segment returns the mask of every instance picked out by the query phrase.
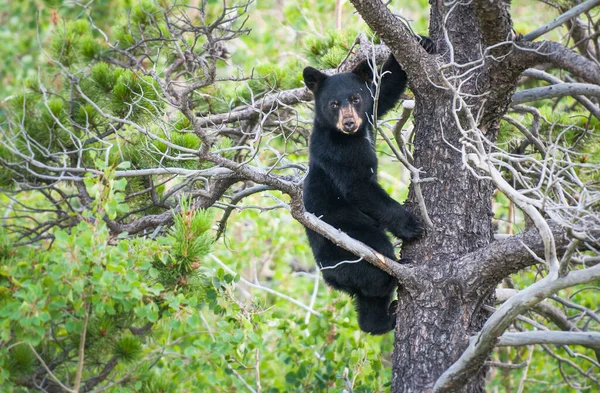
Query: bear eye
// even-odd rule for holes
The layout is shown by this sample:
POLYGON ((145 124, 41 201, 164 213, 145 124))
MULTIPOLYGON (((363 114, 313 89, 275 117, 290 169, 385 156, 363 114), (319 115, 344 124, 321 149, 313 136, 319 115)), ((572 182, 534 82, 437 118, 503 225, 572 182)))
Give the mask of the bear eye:
POLYGON ((339 106, 339 102, 335 101, 331 101, 333 102, 330 102, 330 107, 333 109, 337 109, 339 106))
POLYGON ((361 99, 360 100, 360 96, 354 96, 350 98, 352 99, 351 100, 352 104, 356 104, 360 103, 361 99))

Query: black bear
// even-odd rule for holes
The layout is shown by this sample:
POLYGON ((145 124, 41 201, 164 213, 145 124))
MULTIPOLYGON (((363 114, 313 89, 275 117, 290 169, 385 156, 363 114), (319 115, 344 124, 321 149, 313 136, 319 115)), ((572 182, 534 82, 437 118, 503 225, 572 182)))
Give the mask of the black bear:
MULTIPOLYGON (((328 76, 311 67, 304 68, 303 75, 305 84, 313 92, 315 99, 315 114, 309 149, 309 171, 305 179, 303 199, 306 210, 389 258, 396 260, 393 247, 384 230, 389 230, 393 235, 405 241, 415 239, 421 235, 422 229, 416 217, 388 195, 377 182, 377 159, 372 141, 371 122, 374 104, 371 66, 365 60, 351 72, 328 76)), ((358 314, 359 327, 364 331, 373 334, 384 334, 395 327, 395 316, 391 306, 393 294, 397 286, 397 280, 378 268, 341 248, 311 230, 307 229, 307 234, 314 256, 327 284, 353 296, 358 314)), ((395 106, 406 86, 407 75, 391 54, 383 67, 377 111, 378 119, 395 106)), ((423 36, 420 43, 429 53, 433 52, 434 42, 423 36)))

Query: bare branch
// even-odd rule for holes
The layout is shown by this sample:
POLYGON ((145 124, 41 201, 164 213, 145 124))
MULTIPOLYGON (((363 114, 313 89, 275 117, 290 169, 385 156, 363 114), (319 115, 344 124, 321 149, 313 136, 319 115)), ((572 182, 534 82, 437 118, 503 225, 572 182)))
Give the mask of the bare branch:
POLYGON ((571 272, 566 276, 555 279, 549 276, 523 290, 517 295, 511 298, 498 309, 488 320, 480 332, 472 339, 470 344, 458 360, 441 375, 436 382, 433 391, 434 393, 449 392, 465 383, 465 379, 469 378, 483 363, 496 343, 498 338, 516 317, 524 311, 557 291, 578 284, 584 284, 600 278, 600 264, 591 268, 571 272))
POLYGON ((73 385, 73 389, 75 392, 79 392, 81 384, 81 381, 84 369, 85 349, 87 329, 88 325, 89 317, 90 305, 86 303, 84 298, 83 300, 84 318, 80 340, 78 352, 78 356, 76 372, 75 380, 73 385))
POLYGON ((245 189, 235 194, 231 199, 230 203, 226 208, 224 213, 220 221, 215 237, 215 241, 219 239, 221 235, 225 232, 227 221, 232 212, 235 208, 235 205, 245 198, 249 196, 263 191, 272 190, 272 187, 268 186, 255 186, 250 188, 245 189))
POLYGON ((306 227, 316 232, 340 247, 348 251, 378 267, 398 279, 401 284, 414 289, 419 287, 419 283, 415 274, 410 267, 399 263, 386 257, 359 241, 352 238, 345 233, 333 227, 327 223, 319 219, 313 214, 306 212, 301 201, 293 200, 291 204, 291 208, 292 216, 306 227))
POLYGON ((523 346, 540 344, 561 345, 579 345, 592 348, 600 349, 600 333, 594 332, 573 332, 551 331, 530 331, 528 332, 518 332, 504 333, 499 339, 496 346, 523 346))
MULTIPOLYGON (((565 82, 545 72, 535 69, 529 69, 523 72, 523 76, 531 77, 544 80, 552 84, 560 84, 565 82)), ((600 108, 595 104, 587 98, 582 96, 573 96, 577 101, 594 115, 598 119, 600 119, 600 108)))
MULTIPOLYGON (((252 282, 248 280, 243 277, 240 277, 240 281, 246 285, 250 287, 265 291, 265 292, 269 293, 286 300, 298 306, 307 311, 309 315, 311 314, 321 318, 321 314, 310 307, 291 297, 280 292, 276 291, 271 288, 262 285, 258 282, 252 282)), ((210 257, 225 270, 229 273, 234 274, 238 274, 213 254, 209 254, 209 258, 210 257)))
MULTIPOLYGON (((107 224, 112 231, 116 233, 121 233, 126 232, 130 234, 135 234, 147 229, 171 225, 173 221, 173 211, 170 210, 160 214, 143 216, 129 223, 125 224, 120 223, 106 219, 107 224)), ((205 209, 213 205, 226 191, 231 185, 239 180, 238 175, 229 175, 222 177, 216 177, 210 192, 202 195, 198 195, 194 204, 195 208, 205 209)))
POLYGON ((582 95, 600 97, 600 86, 590 84, 576 83, 565 83, 556 85, 535 88, 519 91, 514 94, 512 98, 512 104, 519 104, 557 97, 582 95))
POLYGON ((517 41, 515 55, 520 62, 525 66, 530 67, 541 64, 550 63, 557 67, 568 71, 585 82, 593 84, 600 85, 600 68, 597 63, 591 61, 580 55, 558 42, 546 41, 533 43, 525 41, 517 41))
POLYGON ((524 39, 532 41, 541 36, 561 25, 573 18, 592 9, 594 7, 600 4, 600 0, 589 0, 572 8, 568 11, 562 14, 547 24, 525 35, 524 39))
POLYGON ((106 379, 119 363, 118 359, 115 357, 110 358, 104 365, 101 371, 97 374, 87 379, 82 389, 83 392, 89 392, 93 389, 99 384, 106 380, 106 379))
MULTIPOLYGON (((458 276, 463 277, 469 288, 478 290, 482 287, 493 287, 504 278, 538 262, 532 257, 531 252, 543 255, 545 246, 542 238, 537 229, 533 228, 524 233, 491 243, 489 246, 475 251, 464 256, 455 262, 459 272, 458 276)), ((568 245, 569 241, 563 228, 557 224, 550 221, 549 225, 559 251, 568 245)))
MULTIPOLYGON (((214 127, 218 128, 227 123, 231 123, 239 121, 255 119, 265 112, 270 112, 282 107, 294 105, 305 102, 309 102, 313 100, 313 94, 305 87, 267 93, 264 97, 251 104, 234 108, 229 113, 212 114, 204 116, 199 114, 198 125, 204 127, 214 127)), ((374 45, 362 34, 358 36, 356 41, 360 44, 360 50, 341 63, 337 69, 322 70, 323 73, 330 75, 339 72, 346 72, 351 70, 355 66, 373 53, 374 53, 377 64, 383 61, 389 56, 389 49, 384 45, 374 45)))
MULTIPOLYGON (((569 320, 568 316, 558 308, 552 305, 549 301, 545 300, 532 307, 534 311, 554 324, 563 331, 580 331, 575 324, 569 320)), ((498 303, 502 303, 519 293, 519 291, 515 289, 503 288, 496 288, 496 298, 498 303)))
POLYGON ((380 35, 382 39, 391 50, 397 60, 409 76, 411 83, 411 88, 416 92, 424 92, 431 89, 431 80, 436 80, 435 76, 438 72, 438 68, 434 60, 434 56, 429 56, 425 50, 419 44, 407 26, 389 10, 384 2, 377 0, 350 0, 365 21, 371 28, 380 35))
POLYGON ((298 103, 311 101, 313 98, 312 93, 304 87, 283 91, 275 92, 267 95, 262 99, 257 101, 252 105, 248 105, 234 109, 228 113, 203 116, 198 117, 197 123, 199 127, 216 127, 228 123, 257 118, 261 114, 267 111, 272 111, 282 105, 293 105, 298 103))

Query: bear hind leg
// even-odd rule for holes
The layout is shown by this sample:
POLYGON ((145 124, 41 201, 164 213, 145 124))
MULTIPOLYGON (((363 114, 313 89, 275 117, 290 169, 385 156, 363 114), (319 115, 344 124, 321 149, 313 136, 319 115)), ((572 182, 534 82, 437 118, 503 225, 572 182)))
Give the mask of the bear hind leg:
POLYGON ((395 304, 391 302, 391 293, 390 296, 382 297, 368 297, 360 295, 355 295, 355 303, 358 315, 358 321, 360 329, 373 335, 380 335, 388 332, 394 329, 396 321, 396 317, 393 312, 395 309, 395 304))

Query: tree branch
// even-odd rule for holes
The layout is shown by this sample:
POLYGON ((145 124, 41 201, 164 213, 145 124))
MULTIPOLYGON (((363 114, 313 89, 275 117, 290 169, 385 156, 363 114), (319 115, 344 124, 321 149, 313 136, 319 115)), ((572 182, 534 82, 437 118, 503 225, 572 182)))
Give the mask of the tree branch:
POLYGON ((600 97, 600 86, 582 83, 563 83, 561 84, 541 87, 518 91, 512 97, 512 104, 519 104, 557 97, 582 95, 600 97))
POLYGON ((280 106, 293 105, 303 102, 307 102, 313 99, 312 93, 305 87, 292 89, 268 94, 263 98, 250 105, 246 105, 234 109, 228 113, 210 115, 206 116, 199 116, 197 120, 198 127, 208 127, 217 126, 242 120, 247 120, 255 118, 265 112, 269 112, 275 110, 280 106))
MULTIPOLYGON (((173 211, 170 210, 163 213, 140 217, 132 222, 126 224, 106 219, 107 226, 115 233, 121 233, 126 232, 130 234, 135 234, 150 228, 155 228, 161 225, 170 225, 173 221, 173 211)), ((240 180, 238 176, 234 174, 216 177, 209 193, 205 193, 195 199, 197 199, 194 203, 195 208, 205 209, 212 206, 227 190, 231 185, 240 180)))
POLYGON ((60 386, 61 389, 69 393, 77 393, 77 392, 71 389, 62 383, 55 375, 46 364, 45 362, 35 349, 30 343, 27 343, 33 353, 38 360, 46 371, 49 378, 51 379, 60 386))
POLYGON ((219 222, 215 237, 216 242, 225 231, 228 219, 232 212, 236 207, 235 205, 245 198, 256 193, 273 189, 272 187, 263 185, 260 185, 248 188, 247 188, 236 193, 231 199, 228 206, 226 207, 223 215, 219 222))
MULTIPOLYGON (((228 123, 232 123, 243 120, 249 120, 258 117, 259 115, 273 111, 281 106, 287 106, 294 105, 305 102, 309 102, 313 100, 313 95, 306 87, 301 87, 288 90, 279 91, 266 94, 263 98, 256 101, 251 104, 237 107, 226 113, 199 116, 197 122, 202 127, 218 127, 228 123)), ((373 47, 363 34, 357 37, 356 43, 360 45, 360 50, 355 53, 346 60, 336 69, 323 70, 324 73, 330 75, 340 72, 347 72, 354 68, 358 63, 375 54, 375 59, 377 63, 383 62, 389 56, 390 50, 384 45, 376 45, 373 47)))
POLYGON ((90 305, 85 303, 84 299, 84 318, 82 330, 79 344, 77 366, 75 380, 73 386, 73 390, 79 393, 84 366, 85 352, 86 336, 89 318, 90 305))
POLYGON ((216 167, 212 168, 196 170, 174 167, 158 167, 154 168, 131 170, 119 170, 114 173, 115 178, 124 177, 136 177, 154 175, 171 175, 194 176, 211 177, 211 176, 232 174, 231 170, 216 167))
POLYGON ((430 56, 420 45, 418 41, 406 25, 390 11, 382 1, 378 0, 351 0, 351 2, 370 28, 378 34, 391 50, 396 59, 408 75, 411 85, 411 89, 416 93, 420 92, 425 93, 427 89, 431 90, 431 80, 440 72, 434 60, 434 56, 430 56))
POLYGON ((301 184, 281 176, 276 176, 257 168, 247 165, 241 165, 236 162, 212 153, 208 153, 205 158, 210 161, 222 167, 230 169, 243 178, 259 184, 266 185, 283 192, 291 197, 290 210, 293 217, 306 227, 316 232, 342 248, 353 253, 397 278, 402 285, 412 288, 418 288, 419 284, 415 274, 410 268, 384 256, 359 241, 354 239, 306 211, 302 202, 301 184))
POLYGON ((553 279, 552 276, 548 276, 525 289, 502 305, 487 321, 482 329, 471 341, 468 347, 457 361, 440 376, 434 386, 433 393, 450 392, 464 385, 472 375, 477 372, 497 342, 499 337, 516 317, 544 299, 562 289, 579 284, 584 284, 600 278, 600 264, 590 268, 574 271, 563 277, 553 279))
MULTIPOLYGON (((540 70, 534 69, 528 69, 521 75, 528 77, 530 77, 543 80, 552 84, 561 84, 565 82, 561 80, 550 74, 540 70)), ((575 99, 591 113, 598 119, 600 119, 600 108, 586 97, 576 95, 572 97, 575 99)))
POLYGON ((104 366, 101 372, 93 376, 86 381, 82 389, 83 392, 88 392, 95 388, 99 384, 103 382, 114 369, 118 364, 118 360, 116 357, 112 357, 104 366))
MULTIPOLYGON (((312 308, 293 298, 280 292, 276 291, 271 288, 262 285, 257 279, 253 282, 246 279, 240 275, 240 282, 241 282, 250 287, 265 291, 265 292, 269 293, 286 300, 300 307, 305 310, 310 314, 312 314, 318 317, 322 317, 320 313, 312 309, 312 308)), ((210 257, 225 270, 229 273, 234 274, 238 274, 218 258, 212 254, 209 254, 209 258, 210 257)))
MULTIPOLYGON (((558 308, 548 302, 545 300, 532 307, 535 312, 556 325, 560 329, 564 331, 579 331, 578 326, 569 320, 567 315, 558 308)), ((502 303, 506 301, 511 297, 519 293, 519 291, 515 289, 505 288, 496 288, 496 300, 498 303, 502 303)))
POLYGON ((376 266, 391 275, 397 278, 401 285, 414 289, 419 287, 417 276, 410 267, 388 258, 361 242, 355 239, 338 229, 321 220, 314 215, 305 211, 303 204, 300 200, 292 200, 291 207, 292 216, 306 227, 316 232, 340 247, 350 252, 376 266))
POLYGON ((529 41, 532 41, 541 36, 565 23, 571 19, 581 14, 590 10, 594 7, 600 4, 600 0, 589 0, 572 8, 551 21, 547 24, 525 35, 524 38, 529 41))
MULTIPOLYGON (((472 295, 476 296, 475 291, 488 290, 493 287, 504 278, 538 262, 532 257, 531 252, 543 255, 545 246, 541 236, 535 227, 526 232, 492 243, 488 246, 465 255, 456 262, 457 274, 467 285, 467 296, 472 295)), ((558 250, 564 249, 569 243, 564 230, 561 226, 553 222, 549 222, 549 226, 555 241, 558 250)))
MULTIPOLYGON (((532 310, 554 324, 563 331, 568 332, 580 332, 582 331, 577 325, 570 320, 568 315, 560 309, 556 307, 546 300, 544 300, 533 306, 532 310)), ((520 292, 516 289, 504 288, 496 288, 496 299, 498 303, 502 303, 506 301, 511 297, 516 295, 520 292)), ((596 357, 600 360, 600 342, 595 345, 588 347, 596 352, 596 357)), ((590 311, 590 316, 596 315, 591 312, 590 311)))
POLYGON ((600 85, 600 67, 595 63, 578 54, 560 43, 549 41, 538 42, 518 41, 515 44, 517 60, 528 67, 532 67, 541 64, 550 63, 559 68, 568 71, 575 76, 588 83, 600 85))
POLYGON ((561 345, 579 345, 591 348, 600 348, 600 333, 596 332, 573 332, 551 331, 530 331, 528 332, 518 332, 504 333, 500 338, 495 346, 523 346, 540 344, 561 345))

